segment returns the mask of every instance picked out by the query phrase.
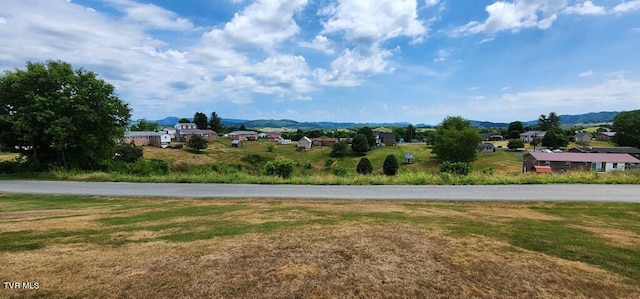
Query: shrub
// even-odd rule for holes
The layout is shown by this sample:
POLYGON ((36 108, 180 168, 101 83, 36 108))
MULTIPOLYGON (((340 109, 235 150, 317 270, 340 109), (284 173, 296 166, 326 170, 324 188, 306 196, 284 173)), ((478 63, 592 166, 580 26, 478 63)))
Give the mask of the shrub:
POLYGON ((364 155, 366 152, 370 151, 370 147, 366 136, 362 134, 358 134, 353 138, 352 143, 352 151, 357 154, 364 155))
POLYGON ((390 176, 395 175, 398 173, 399 167, 398 161, 396 157, 393 155, 388 155, 385 159, 383 163, 383 173, 386 175, 390 176))
POLYGON ((312 164, 308 161, 306 162, 302 165, 303 170, 304 169, 312 169, 312 164))
POLYGON ((253 166, 257 167, 261 167, 267 162, 271 160, 270 158, 259 154, 252 153, 252 154, 245 155, 245 156, 241 158, 241 161, 245 162, 253 166))
POLYGON ((362 157, 357 165, 356 170, 357 173, 366 175, 372 173, 373 171, 373 167, 370 161, 367 157, 362 157))
POLYGON ((508 141, 507 148, 514 150, 520 148, 524 148, 525 144, 524 143, 521 139, 511 139, 508 141))
POLYGON ((443 161, 439 166, 439 171, 445 173, 449 173, 459 175, 467 175, 471 172, 471 167, 469 163, 463 162, 457 162, 443 161))
POLYGON ((125 164, 124 169, 128 174, 137 175, 159 175, 168 173, 169 169, 169 165, 164 160, 156 159, 145 159, 143 158, 133 163, 125 164))
POLYGON ((267 175, 278 176, 284 178, 290 178, 293 172, 293 163, 288 160, 281 160, 280 159, 276 160, 269 161, 264 165, 264 169, 267 175))
POLYGON ((344 155, 347 151, 348 146, 347 143, 343 142, 339 142, 334 144, 332 150, 330 154, 331 157, 340 157, 344 155))
POLYGON ((189 168, 187 164, 184 162, 182 161, 180 161, 175 163, 171 166, 171 170, 174 172, 178 172, 182 173, 187 172, 189 168))
POLYGON ((207 142, 202 136, 198 135, 192 135, 187 144, 187 146, 193 149, 197 152, 208 147, 208 143, 207 142))
POLYGON ((267 152, 273 152, 275 147, 276 146, 272 143, 268 145, 267 146, 266 148, 267 152))
POLYGON ((326 160, 325 161, 324 165, 325 169, 330 169, 334 163, 335 161, 336 160, 330 158, 326 160))
POLYGON ((128 144, 122 144, 117 146, 115 155, 113 159, 120 162, 131 163, 135 162, 143 156, 143 151, 141 147, 137 147, 132 143, 128 144))
POLYGON ((333 171, 332 171, 334 175, 342 177, 347 176, 349 174, 349 170, 347 168, 343 167, 338 167, 334 168, 333 171))

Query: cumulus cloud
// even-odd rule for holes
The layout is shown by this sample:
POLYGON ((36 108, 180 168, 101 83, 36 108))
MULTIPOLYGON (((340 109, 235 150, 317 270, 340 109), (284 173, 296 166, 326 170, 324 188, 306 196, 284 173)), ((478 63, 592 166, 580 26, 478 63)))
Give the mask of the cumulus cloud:
MULTIPOLYGON (((179 17, 176 13, 155 5, 153 4, 142 4, 132 0, 106 0, 120 10, 124 12, 128 20, 133 22, 140 23, 155 29, 180 30, 188 30, 193 28, 194 26, 192 22, 184 18, 179 17)), ((94 11, 96 11, 91 8, 87 8, 94 11)))
POLYGON ((233 43, 247 43, 262 47, 269 49, 289 39, 299 33, 300 29, 294 18, 294 14, 304 7, 307 3, 307 0, 258 0, 240 12, 235 14, 232 20, 226 23, 222 29, 214 29, 208 34, 214 36, 222 36, 227 41, 233 43))
POLYGON ((310 42, 308 42, 304 41, 299 43, 298 45, 302 47, 314 49, 330 55, 335 53, 335 48, 334 50, 333 44, 326 36, 320 35, 316 35, 314 39, 310 42))
POLYGON ((319 69, 314 69, 314 74, 319 84, 323 85, 338 86, 356 86, 361 84, 363 74, 380 73, 387 71, 393 71, 388 69, 388 64, 385 58, 391 55, 391 51, 379 51, 372 55, 363 56, 359 52, 348 49, 345 49, 340 56, 331 62, 331 70, 319 69))
POLYGON ((566 4, 566 0, 517 0, 513 2, 498 1, 485 7, 485 9, 489 16, 484 22, 472 21, 464 25, 457 28, 450 33, 455 36, 460 35, 483 33, 488 35, 492 35, 502 31, 510 31, 515 32, 527 28, 531 28, 548 29, 553 23, 557 19, 557 15, 566 4))
POLYGON ((591 70, 583 72, 577 75, 580 77, 586 77, 591 76, 595 73, 591 70))
POLYGON ((630 12, 638 10, 640 10, 640 0, 631 0, 633 1, 629 1, 623 2, 615 6, 612 10, 613 13, 623 13, 630 12))
POLYGON ((434 6, 438 4, 439 2, 439 0, 425 0, 425 5, 428 7, 434 6))
POLYGON ((381 43, 389 39, 403 36, 412 38, 414 42, 421 42, 428 31, 422 21, 418 19, 417 10, 417 4, 415 0, 404 1, 388 0, 370 1, 348 0, 338 0, 337 2, 321 10, 320 14, 328 18, 323 24, 323 34, 342 33, 347 41, 365 49, 376 47, 381 43))
POLYGON ((564 12, 569 14, 590 15, 598 15, 606 13, 606 8, 601 6, 596 5, 591 1, 584 1, 586 2, 578 3, 573 6, 569 6, 565 8, 564 12))

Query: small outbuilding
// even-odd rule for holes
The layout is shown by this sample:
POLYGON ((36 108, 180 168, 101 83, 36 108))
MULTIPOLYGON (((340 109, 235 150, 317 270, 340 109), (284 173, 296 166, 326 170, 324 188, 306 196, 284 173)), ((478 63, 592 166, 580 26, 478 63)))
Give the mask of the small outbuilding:
POLYGON ((233 140, 231 143, 232 148, 233 147, 240 148, 242 147, 242 141, 240 140, 233 140))

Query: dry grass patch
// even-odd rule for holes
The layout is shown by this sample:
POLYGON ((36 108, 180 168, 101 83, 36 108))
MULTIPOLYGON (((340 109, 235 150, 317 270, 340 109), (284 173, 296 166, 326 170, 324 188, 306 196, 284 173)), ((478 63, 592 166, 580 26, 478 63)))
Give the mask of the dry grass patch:
POLYGON ((631 241, 637 237, 638 217, 625 217, 620 211, 638 212, 636 205, 608 204, 583 204, 571 206, 546 203, 361 201, 283 200, 219 200, 105 199, 93 197, 56 197, 57 206, 38 197, 20 196, 22 207, 8 196, 0 196, 0 204, 14 203, 12 211, 3 212, 12 222, 0 221, 0 258, 4 262, 0 277, 5 281, 39 281, 40 289, 31 291, 2 289, 0 298, 68 297, 73 298, 367 298, 637 298, 640 293, 639 272, 635 265, 639 260, 640 245, 631 241), (622 224, 614 228, 602 226, 613 214, 622 224), (48 222, 39 231, 35 229, 42 217, 48 222), (617 238, 618 242, 601 242, 602 238, 617 238), (78 216, 74 219, 73 213, 81 213, 91 217, 78 216), (75 205, 73 209, 64 209, 64 205, 75 205), (37 204, 48 207, 39 211, 37 204))

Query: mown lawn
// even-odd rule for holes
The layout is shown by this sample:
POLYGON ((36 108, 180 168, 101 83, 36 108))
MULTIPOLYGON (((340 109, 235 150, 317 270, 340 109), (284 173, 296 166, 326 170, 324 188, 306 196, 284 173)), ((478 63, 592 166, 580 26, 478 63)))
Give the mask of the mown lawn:
POLYGON ((0 277, 3 281, 38 281, 39 290, 0 290, 0 298, 124 298, 229 297, 254 298, 313 297, 367 298, 390 297, 451 298, 487 297, 602 298, 636 298, 640 291, 640 204, 612 203, 553 203, 370 201, 168 199, 116 198, 76 196, 15 195, 0 195, 0 257, 3 262, 0 277))

